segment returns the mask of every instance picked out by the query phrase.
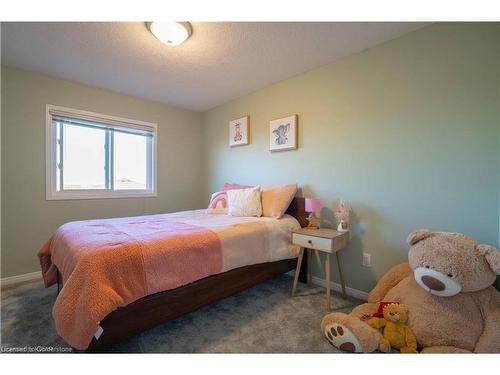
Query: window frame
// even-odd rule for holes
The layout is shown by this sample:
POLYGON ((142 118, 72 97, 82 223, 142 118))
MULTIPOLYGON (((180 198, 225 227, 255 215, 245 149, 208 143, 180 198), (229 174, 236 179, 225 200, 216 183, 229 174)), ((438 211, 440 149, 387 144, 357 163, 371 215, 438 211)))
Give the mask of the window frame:
MULTIPOLYGON (((47 104, 46 107, 46 173, 46 200, 100 199, 113 198, 126 198, 157 197, 157 139, 158 133, 157 124, 153 123, 107 115, 103 114, 47 104), (58 172, 57 161, 57 148, 60 147, 57 143, 57 130, 52 124, 52 115, 71 117, 89 121, 94 121, 108 125, 111 127, 116 126, 151 131, 152 134, 151 151, 151 160, 147 167, 148 176, 147 181, 151 178, 151 189, 115 190, 90 189, 80 190, 65 190, 57 191, 57 176, 58 172)), ((111 153, 110 170, 108 173, 113 173, 113 156, 111 153)), ((148 152, 147 159, 150 157, 148 152)))

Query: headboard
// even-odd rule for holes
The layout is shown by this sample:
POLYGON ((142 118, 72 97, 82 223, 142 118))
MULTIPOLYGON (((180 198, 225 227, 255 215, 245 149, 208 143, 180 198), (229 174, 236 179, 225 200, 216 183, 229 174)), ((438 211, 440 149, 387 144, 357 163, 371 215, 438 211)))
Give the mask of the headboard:
POLYGON ((302 227, 306 227, 308 224, 307 218, 308 216, 305 210, 305 198, 301 197, 295 197, 290 204, 286 212, 286 214, 288 214, 296 218, 299 222, 301 226, 302 227))

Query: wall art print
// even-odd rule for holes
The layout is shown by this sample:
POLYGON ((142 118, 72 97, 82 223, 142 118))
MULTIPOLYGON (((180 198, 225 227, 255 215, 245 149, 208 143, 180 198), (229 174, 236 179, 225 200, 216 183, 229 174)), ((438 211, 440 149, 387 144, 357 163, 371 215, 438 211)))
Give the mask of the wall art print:
POLYGON ((297 148, 297 124, 298 116, 296 115, 286 117, 282 118, 273 120, 270 121, 270 151, 281 151, 295 149, 297 148))
POLYGON ((249 144, 249 115, 241 118, 229 121, 229 146, 233 147, 236 146, 245 145, 249 144))

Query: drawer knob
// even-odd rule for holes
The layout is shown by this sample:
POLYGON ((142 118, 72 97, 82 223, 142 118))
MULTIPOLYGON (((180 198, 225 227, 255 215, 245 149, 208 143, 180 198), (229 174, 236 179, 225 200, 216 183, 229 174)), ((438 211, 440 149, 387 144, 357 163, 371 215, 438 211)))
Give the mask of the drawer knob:
POLYGON ((312 240, 310 240, 306 241, 310 244, 312 244, 312 240))

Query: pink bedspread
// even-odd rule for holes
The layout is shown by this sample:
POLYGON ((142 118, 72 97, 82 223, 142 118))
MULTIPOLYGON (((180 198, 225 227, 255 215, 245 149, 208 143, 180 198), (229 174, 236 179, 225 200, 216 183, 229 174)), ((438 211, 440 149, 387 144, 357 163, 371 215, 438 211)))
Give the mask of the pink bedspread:
POLYGON ((222 255, 220 241, 215 233, 202 227, 176 221, 166 215, 154 215, 141 217, 73 222, 61 226, 51 239, 40 249, 39 253, 45 285, 49 286, 55 282, 56 271, 54 265, 60 270, 64 285, 54 305, 53 315, 58 333, 76 349, 86 349, 96 331, 98 323, 107 315, 118 307, 126 305, 142 297, 163 290, 171 289, 219 272, 222 266, 222 255))
POLYGON ((64 285, 54 304, 53 315, 57 331, 69 344, 78 349, 86 349, 91 341, 100 321, 118 307, 125 306, 140 298, 157 292, 175 288, 214 274, 245 265, 295 257, 299 249, 290 244, 290 230, 297 227, 298 223, 291 217, 279 220, 266 218, 232 218, 225 215, 207 215, 202 210, 171 214, 73 222, 62 225, 38 252, 44 280, 47 287, 55 283, 57 279, 57 268, 60 272, 64 285))

